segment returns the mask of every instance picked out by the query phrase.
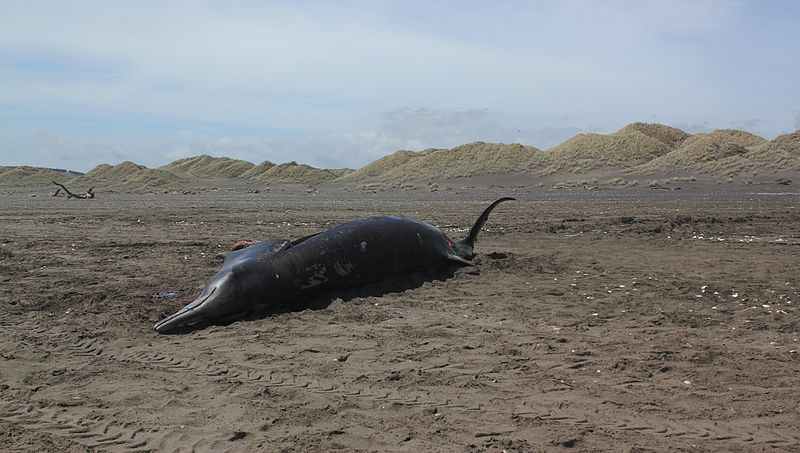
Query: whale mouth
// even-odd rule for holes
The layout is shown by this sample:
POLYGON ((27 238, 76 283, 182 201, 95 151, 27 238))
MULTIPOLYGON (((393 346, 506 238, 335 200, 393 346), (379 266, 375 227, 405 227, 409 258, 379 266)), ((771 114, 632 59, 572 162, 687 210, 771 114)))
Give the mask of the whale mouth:
POLYGON ((175 313, 155 324, 154 328, 157 333, 165 333, 176 328, 197 323, 205 320, 201 306, 213 295, 217 288, 216 285, 210 293, 201 299, 197 299, 175 313))

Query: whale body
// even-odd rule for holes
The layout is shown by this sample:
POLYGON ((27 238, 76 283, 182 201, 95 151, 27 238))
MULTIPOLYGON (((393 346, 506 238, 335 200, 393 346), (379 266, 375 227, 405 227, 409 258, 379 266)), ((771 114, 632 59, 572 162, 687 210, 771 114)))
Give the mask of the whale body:
POLYGON ((355 287, 437 267, 475 265, 470 261, 474 256, 474 246, 477 236, 492 210, 500 203, 515 199, 505 196, 495 201, 482 212, 464 239, 452 240, 437 227, 412 218, 400 216, 380 216, 354 220, 321 232, 294 240, 266 240, 226 254, 221 268, 205 285, 198 298, 179 311, 156 324, 154 329, 159 333, 166 333, 175 329, 197 323, 229 320, 245 316, 257 306, 282 305, 300 305, 333 290, 355 287))

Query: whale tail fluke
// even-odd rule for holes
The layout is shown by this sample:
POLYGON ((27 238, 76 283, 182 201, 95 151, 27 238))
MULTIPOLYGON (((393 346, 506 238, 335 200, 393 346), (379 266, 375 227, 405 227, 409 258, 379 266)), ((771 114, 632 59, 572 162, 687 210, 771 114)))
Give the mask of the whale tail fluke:
POLYGON ((454 241, 453 248, 455 255, 449 256, 450 260, 456 263, 464 265, 475 265, 470 261, 474 256, 474 245, 477 237, 483 226, 487 220, 489 215, 497 205, 505 201, 512 201, 516 199, 509 197, 504 197, 495 201, 484 210, 471 228, 467 236, 463 239, 454 241))
POLYGON ((499 204, 506 201, 514 201, 516 198, 508 197, 504 197, 495 201, 484 210, 471 228, 468 235, 461 242, 473 248, 478 235, 493 209, 499 204))

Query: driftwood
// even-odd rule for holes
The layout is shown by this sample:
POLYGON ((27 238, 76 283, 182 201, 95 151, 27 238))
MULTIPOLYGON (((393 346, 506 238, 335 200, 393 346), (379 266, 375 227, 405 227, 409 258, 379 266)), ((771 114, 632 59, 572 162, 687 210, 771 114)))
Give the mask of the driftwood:
POLYGON ((68 189, 62 184, 53 181, 53 184, 59 186, 55 193, 51 194, 51 196, 57 196, 62 189, 67 195, 67 199, 73 198, 82 199, 92 199, 96 197, 93 191, 95 187, 91 187, 83 194, 76 194, 72 192, 68 189))

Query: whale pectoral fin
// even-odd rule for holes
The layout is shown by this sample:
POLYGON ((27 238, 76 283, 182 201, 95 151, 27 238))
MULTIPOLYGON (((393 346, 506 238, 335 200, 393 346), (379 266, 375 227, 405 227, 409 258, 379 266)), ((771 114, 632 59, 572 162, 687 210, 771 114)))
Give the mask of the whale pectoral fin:
POLYGON ((215 255, 215 259, 219 259, 224 261, 227 257, 230 252, 220 252, 215 255))
POLYGON ((260 241, 249 246, 229 251, 224 251, 217 254, 215 258, 222 258, 224 261, 221 269, 230 268, 240 263, 252 258, 268 258, 273 256, 279 252, 289 241, 285 239, 271 239, 260 241))
POLYGON ((477 266, 476 264, 464 258, 457 255, 451 255, 453 254, 449 255, 448 254, 448 259, 453 262, 463 265, 468 266, 477 266))
POLYGON ((284 251, 305 241, 311 238, 320 234, 320 231, 294 240, 288 241, 280 248, 276 254, 284 251))
POLYGON ((293 246, 297 245, 311 238, 320 234, 320 232, 318 232, 290 241, 290 245, 293 246))
POLYGON ((276 255, 292 247, 292 242, 290 241, 286 241, 283 245, 275 254, 276 255))

